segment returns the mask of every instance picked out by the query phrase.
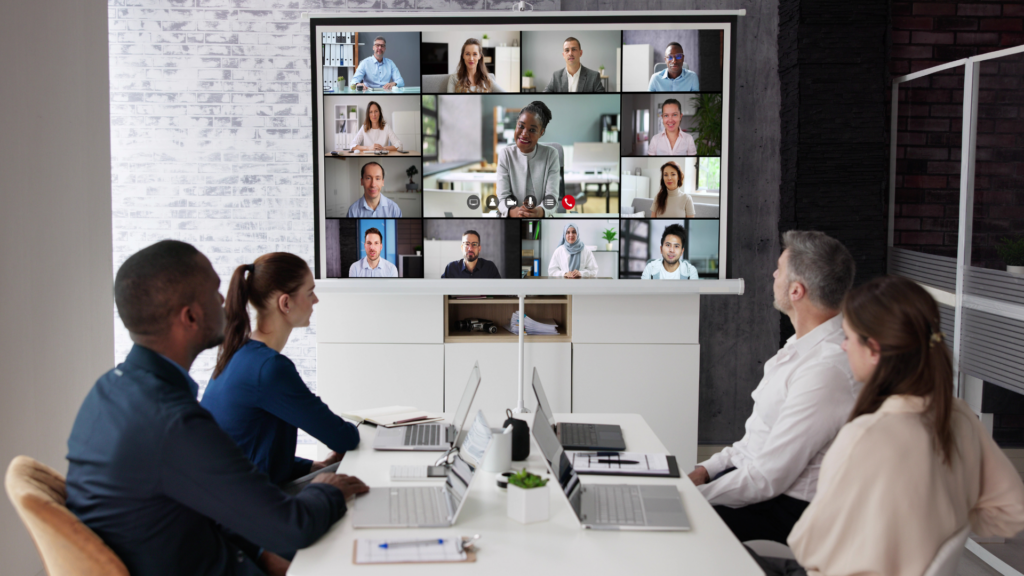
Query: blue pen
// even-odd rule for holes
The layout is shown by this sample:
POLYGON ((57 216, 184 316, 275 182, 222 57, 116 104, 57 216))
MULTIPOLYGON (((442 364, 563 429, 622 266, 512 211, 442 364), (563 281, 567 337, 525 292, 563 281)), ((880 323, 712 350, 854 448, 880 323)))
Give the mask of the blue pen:
POLYGON ((397 547, 409 545, 434 544, 442 544, 446 541, 443 539, 426 539, 422 540, 400 541, 383 543, 379 545, 380 548, 387 549, 391 547, 397 547))

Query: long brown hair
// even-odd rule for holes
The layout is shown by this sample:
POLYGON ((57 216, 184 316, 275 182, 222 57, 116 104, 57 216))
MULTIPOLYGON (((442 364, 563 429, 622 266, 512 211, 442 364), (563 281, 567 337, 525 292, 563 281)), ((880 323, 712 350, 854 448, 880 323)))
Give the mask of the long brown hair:
POLYGON ((874 371, 860 392, 849 419, 876 412, 890 395, 913 395, 927 399, 924 418, 932 430, 935 443, 946 464, 950 463, 954 446, 950 421, 953 399, 953 381, 952 358, 940 330, 940 319, 938 307, 933 297, 912 280, 895 276, 884 276, 872 280, 851 290, 845 298, 842 308, 844 318, 865 346, 873 338, 880 346, 880 359, 874 371))
POLYGON ((672 167, 677 171, 678 177, 677 189, 681 188, 683 183, 684 177, 682 169, 673 161, 669 161, 662 165, 661 170, 660 189, 656 196, 651 212, 653 216, 658 216, 666 210, 668 195, 668 190, 665 182, 664 171, 666 167, 672 167))
POLYGON ((367 111, 363 127, 364 131, 368 131, 372 129, 372 122, 369 115, 370 107, 375 106, 377 107, 379 114, 379 119, 378 124, 380 129, 383 129, 386 125, 386 123, 382 109, 378 103, 374 101, 370 101, 367 106, 367 111))
POLYGON ((459 59, 456 74, 456 83, 455 92, 460 93, 469 92, 471 85, 464 59, 464 53, 467 45, 476 45, 479 49, 481 57, 477 65, 475 77, 473 83, 477 85, 481 91, 491 92, 491 83, 488 70, 484 60, 482 47, 480 41, 474 38, 470 38, 465 41, 459 53, 459 59))
POLYGON ((237 351, 249 341, 251 333, 250 317, 246 306, 250 303, 259 310, 264 310, 271 298, 276 294, 292 294, 301 287, 310 271, 308 264, 301 258, 293 254, 284 252, 276 252, 260 256, 251 264, 245 264, 237 267, 232 275, 225 301, 225 338, 218 351, 218 358, 213 374, 214 379, 221 374, 237 351))

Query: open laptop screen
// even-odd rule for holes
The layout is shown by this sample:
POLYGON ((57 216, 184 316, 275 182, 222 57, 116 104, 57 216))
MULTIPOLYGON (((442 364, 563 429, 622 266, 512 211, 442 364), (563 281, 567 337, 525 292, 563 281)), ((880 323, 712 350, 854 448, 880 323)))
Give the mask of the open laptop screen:
POLYGON ((456 454, 447 474, 445 492, 452 501, 452 508, 455 512, 452 522, 457 517, 459 511, 464 503, 466 493, 478 467, 482 461, 492 437, 490 428, 482 412, 478 411, 473 423, 468 432, 461 450, 456 454))
POLYGON ((580 503, 581 495, 579 478, 565 454, 561 444, 552 430, 551 425, 543 411, 539 409, 535 416, 532 432, 548 464, 551 471, 557 478, 562 489, 577 517, 581 517, 581 507, 580 503))
MULTIPOLYGON (((481 380, 481 375, 478 363, 475 363, 452 421, 456 433, 460 433, 465 425, 470 410, 481 380)), ((458 435, 453 442, 458 447, 458 435)))
POLYGON ((533 370, 533 377, 532 384, 538 403, 538 412, 543 411, 548 421, 554 420, 552 409, 544 391, 540 380, 538 371, 535 366, 533 370))

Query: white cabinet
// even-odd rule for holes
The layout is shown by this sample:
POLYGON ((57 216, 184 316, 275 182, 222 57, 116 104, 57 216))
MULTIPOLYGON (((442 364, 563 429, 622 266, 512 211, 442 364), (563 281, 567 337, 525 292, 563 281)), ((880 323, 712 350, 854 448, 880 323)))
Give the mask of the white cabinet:
POLYGON ((627 45, 623 45, 623 61, 624 75, 622 88, 623 92, 647 92, 652 73, 653 57, 652 47, 648 44, 627 45))
POLYGON ((393 295, 347 294, 322 291, 318 295, 320 302, 315 308, 317 336, 317 343, 443 343, 443 295, 393 295))
MULTIPOLYGON (((448 263, 461 259, 463 256, 461 249, 461 241, 449 240, 434 240, 428 239, 424 241, 424 279, 440 279, 443 272, 448 263)), ((441 304, 443 313, 443 300, 441 304)), ((443 327, 443 323, 438 325, 443 327)))
POLYGON ((444 382, 444 344, 345 344, 320 342, 317 346, 318 377, 317 393, 336 413, 354 410, 394 405, 406 405, 433 412, 443 412, 444 382))
POLYGON ((494 74, 498 85, 507 92, 520 92, 521 79, 520 66, 520 47, 500 46, 495 48, 495 56, 496 60, 494 74))
MULTIPOLYGON (((489 414, 517 406, 518 394, 517 381, 518 343, 448 343, 444 345, 445 410, 455 411, 474 362, 480 361, 481 385, 474 403, 473 411, 480 409, 489 414)), ((537 369, 546 394, 555 412, 572 412, 572 374, 571 369, 572 345, 567 342, 557 343, 525 343, 525 370, 527 376, 524 403, 531 411, 535 410, 536 400, 530 386, 533 368, 537 369)), ((500 422, 491 425, 499 426, 500 422)))
POLYGON ((573 344, 572 357, 573 371, 572 412, 585 413, 637 413, 643 417, 671 453, 675 454, 682 473, 688 473, 696 465, 699 387, 699 345, 649 344, 573 344))
POLYGON ((634 198, 650 198, 650 178, 646 176, 640 176, 624 174, 621 177, 622 196, 621 201, 621 206, 632 206, 632 202, 634 198))
POLYGON ((573 343, 626 344, 630 343, 641 344, 698 344, 700 296, 695 294, 680 295, 649 295, 644 297, 626 296, 573 296, 573 343))

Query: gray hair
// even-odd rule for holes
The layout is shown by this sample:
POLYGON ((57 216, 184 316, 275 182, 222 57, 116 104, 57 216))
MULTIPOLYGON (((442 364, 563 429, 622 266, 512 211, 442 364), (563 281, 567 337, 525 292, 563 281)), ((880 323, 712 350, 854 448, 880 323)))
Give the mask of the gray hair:
POLYGON ((378 40, 382 41, 386 48, 386 40, 383 36, 379 36, 375 38, 373 42, 375 43, 378 40))
POLYGON ((852 255, 842 243, 821 232, 791 230, 784 233, 782 238, 784 250, 788 250, 788 280, 801 282, 807 290, 810 301, 818 306, 838 311, 847 292, 852 286, 855 273, 855 265, 852 255))

